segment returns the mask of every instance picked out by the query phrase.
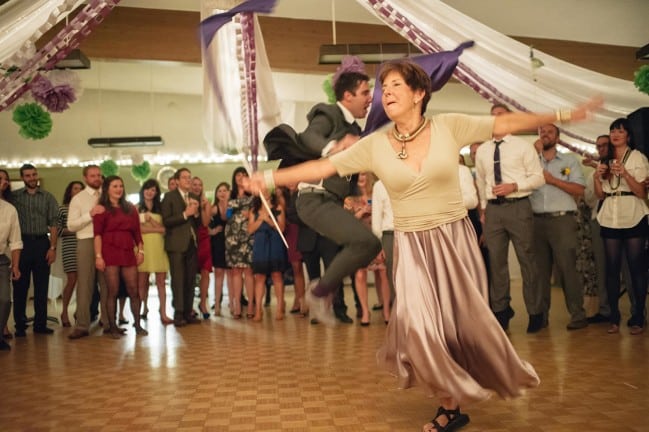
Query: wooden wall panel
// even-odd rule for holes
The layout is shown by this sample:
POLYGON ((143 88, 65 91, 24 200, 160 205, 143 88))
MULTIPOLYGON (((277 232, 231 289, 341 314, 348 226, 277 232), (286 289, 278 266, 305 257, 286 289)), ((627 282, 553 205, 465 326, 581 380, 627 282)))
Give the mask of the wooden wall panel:
MULTIPOLYGON (((80 47, 90 57, 109 59, 156 60, 200 63, 200 50, 197 33, 200 16, 198 12, 191 12, 117 7, 80 47)), ((318 65, 318 50, 321 44, 332 44, 332 24, 327 21, 301 20, 260 16, 259 21, 263 32, 270 63, 274 70, 292 72, 332 72, 335 65, 318 65)), ((635 48, 523 37, 514 38, 539 50, 582 67, 627 80, 632 80, 634 71, 642 64, 635 60, 635 48)), ((337 43, 370 43, 405 42, 403 38, 386 26, 337 22, 337 43)), ((374 73, 371 66, 369 72, 374 73)))

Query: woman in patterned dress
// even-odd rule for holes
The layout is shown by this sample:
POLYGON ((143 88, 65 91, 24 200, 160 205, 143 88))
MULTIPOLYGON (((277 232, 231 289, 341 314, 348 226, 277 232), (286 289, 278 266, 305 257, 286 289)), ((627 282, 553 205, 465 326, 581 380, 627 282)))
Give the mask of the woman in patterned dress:
POLYGON ((245 282, 246 294, 249 300, 247 314, 249 318, 254 317, 254 305, 252 299, 254 295, 254 281, 252 269, 252 252, 253 238, 247 231, 248 217, 252 202, 252 196, 244 191, 242 185, 243 179, 249 177, 244 167, 239 167, 234 170, 232 177, 232 188, 228 205, 228 210, 231 214, 225 228, 226 263, 231 269, 232 296, 230 298, 230 308, 232 316, 236 319, 241 318, 241 305, 240 300, 243 286, 245 282))
POLYGON ((68 308, 77 280, 76 251, 76 246, 77 242, 75 233, 68 230, 67 226, 68 212, 70 202, 72 198, 84 188, 84 184, 79 181, 73 181, 68 184, 64 193, 62 204, 59 208, 58 223, 59 239, 61 239, 62 249, 63 269, 66 275, 66 284, 63 290, 62 297, 62 304, 61 323, 63 327, 71 327, 68 314, 68 308))

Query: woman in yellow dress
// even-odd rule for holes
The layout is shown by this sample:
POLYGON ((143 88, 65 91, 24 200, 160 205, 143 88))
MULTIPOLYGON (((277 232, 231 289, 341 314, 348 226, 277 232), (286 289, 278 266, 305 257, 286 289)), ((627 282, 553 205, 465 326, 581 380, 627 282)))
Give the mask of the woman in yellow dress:
POLYGON ((146 319, 148 312, 147 305, 150 273, 155 273, 155 280, 158 291, 160 319, 163 325, 171 324, 173 320, 166 315, 166 290, 165 281, 169 266, 168 257, 164 248, 164 237, 165 229, 162 223, 160 198, 161 194, 160 186, 156 180, 150 178, 142 186, 139 193, 140 197, 138 208, 141 230, 146 254, 142 263, 138 268, 138 288, 143 307, 142 317, 146 319))

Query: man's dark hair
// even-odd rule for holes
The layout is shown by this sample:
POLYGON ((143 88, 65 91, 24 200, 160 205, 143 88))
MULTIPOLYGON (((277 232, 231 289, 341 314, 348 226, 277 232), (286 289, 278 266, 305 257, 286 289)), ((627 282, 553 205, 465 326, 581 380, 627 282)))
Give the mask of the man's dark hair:
POLYGON ((174 174, 173 177, 174 179, 179 180, 182 173, 183 172, 187 172, 191 174, 191 172, 188 168, 184 167, 181 167, 183 168, 179 168, 174 174))
POLYGON ((353 94, 354 94, 362 82, 366 82, 369 81, 369 77, 365 74, 357 72, 348 72, 346 73, 342 73, 334 85, 334 91, 337 101, 341 101, 343 99, 345 91, 348 91, 353 94))
POLYGON ((20 175, 22 178, 24 171, 29 170, 36 170, 36 167, 31 164, 25 163, 27 164, 23 164, 20 168, 20 175))

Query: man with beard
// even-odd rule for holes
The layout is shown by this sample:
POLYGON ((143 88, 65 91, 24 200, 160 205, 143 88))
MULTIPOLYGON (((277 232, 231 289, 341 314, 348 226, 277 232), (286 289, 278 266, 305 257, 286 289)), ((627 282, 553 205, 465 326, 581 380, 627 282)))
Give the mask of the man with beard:
POLYGON ((56 259, 58 204, 53 195, 39 187, 39 176, 36 168, 30 164, 24 164, 20 169, 20 174, 25 186, 13 193, 14 204, 18 213, 23 245, 23 250, 20 261, 20 278, 14 281, 14 317, 17 337, 24 337, 26 326, 26 308, 27 298, 30 282, 33 275, 34 297, 34 333, 52 334, 53 330, 47 327, 47 300, 50 270, 50 266, 56 259))
POLYGON ((577 221, 575 217, 577 209, 574 197, 583 195, 585 187, 585 180, 579 161, 572 155, 558 152, 556 146, 559 141, 559 128, 552 124, 546 124, 538 130, 543 149, 540 157, 546 184, 535 190, 530 198, 534 215, 534 249, 537 265, 539 289, 541 293, 543 313, 531 316, 527 332, 534 333, 547 325, 549 316, 551 280, 553 265, 556 265, 558 279, 563 289, 566 303, 571 319, 567 326, 568 330, 582 329, 588 325, 583 306, 583 291, 578 272, 575 271, 577 255, 577 221))
POLYGON ((75 329, 67 336, 73 340, 88 336, 91 321, 90 308, 97 282, 99 278, 100 290, 101 317, 107 327, 108 319, 106 308, 106 290, 103 277, 98 275, 95 268, 95 262, 93 220, 95 214, 103 213, 105 209, 97 204, 103 179, 100 169, 97 165, 87 165, 83 170, 85 188, 71 199, 69 208, 68 221, 68 229, 76 233, 77 241, 77 265, 78 281, 76 293, 77 308, 75 313, 76 319, 75 329))

